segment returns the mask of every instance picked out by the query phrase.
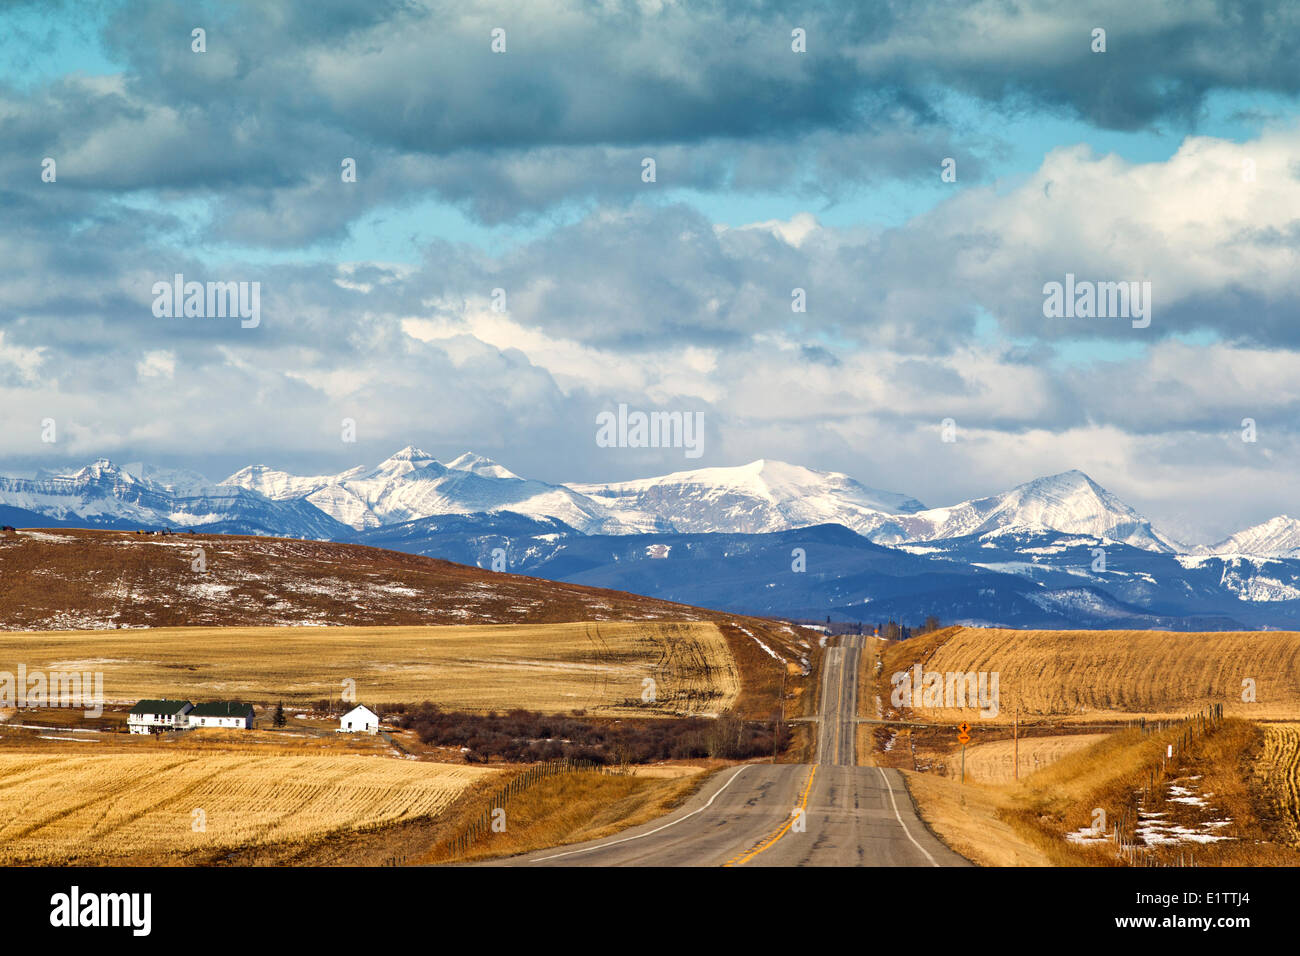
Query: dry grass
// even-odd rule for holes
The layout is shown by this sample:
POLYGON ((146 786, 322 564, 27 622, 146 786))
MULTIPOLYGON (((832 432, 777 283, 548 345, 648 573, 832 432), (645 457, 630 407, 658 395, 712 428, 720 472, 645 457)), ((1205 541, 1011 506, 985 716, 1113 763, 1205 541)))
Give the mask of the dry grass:
POLYGON ((256 847, 306 845, 325 838, 344 842, 350 835, 443 813, 464 789, 497 772, 485 769, 362 756, 289 756, 279 754, 192 752, 131 754, 0 753, 0 863, 17 864, 179 863, 219 859, 223 853, 256 847), (195 809, 204 811, 206 832, 194 831, 195 809))
POLYGON ((130 627, 300 625, 339 626, 565 622, 586 620, 703 619, 711 613, 647 597, 490 571, 426 557, 351 544, 229 535, 140 536, 128 532, 58 529, 0 534, 0 627, 16 630, 62 630, 130 627), (206 573, 192 570, 196 550, 204 551, 206 573))
MULTIPOLYGON (((1074 752, 1091 746, 1107 738, 1107 733, 1031 737, 1022 738, 1018 743, 1020 777, 1024 778, 1074 752)), ((1013 783, 1016 779, 1016 743, 1012 740, 1000 740, 967 747, 965 761, 966 780, 973 782, 998 784, 1013 783)), ((946 755, 947 775, 960 780, 962 760, 960 750, 946 755)))
MULTIPOLYGON (((706 768, 699 766, 673 776, 603 774, 596 772, 574 772, 550 777, 516 795, 505 804, 505 832, 486 832, 462 855, 452 858, 444 841, 418 862, 471 862, 603 838, 664 815, 679 806, 703 783, 706 768)), ((464 800, 460 821, 465 826, 482 812, 486 805, 482 799, 464 800)))
POLYGON ((930 774, 907 774, 908 783, 923 815, 938 835, 969 859, 984 865, 1049 865, 1054 866, 1115 865, 1113 852, 1071 845, 1064 834, 1091 824, 1093 808, 1132 792, 1160 742, 1134 733, 1114 735, 1066 755, 1015 785, 961 784, 954 779, 930 774))
POLYGON ((1162 758, 1169 744, 1178 741, 1180 729, 1144 735, 1136 730, 1113 734, 1101 743, 1070 755, 1031 777, 1011 798, 1012 808, 1002 814, 1025 839, 1037 844, 1058 865, 1118 865, 1113 845, 1081 846, 1067 842, 1064 835, 1091 827, 1096 808, 1104 809, 1108 827, 1118 822, 1132 838, 1139 804, 1149 813, 1159 813, 1161 822, 1203 831, 1208 819, 1227 820, 1229 825, 1211 831, 1229 840, 1205 844, 1191 840, 1157 848, 1149 858, 1169 864, 1186 855, 1202 866, 1294 866, 1300 864, 1300 854, 1273 840, 1261 811, 1260 789, 1253 782, 1252 765, 1262 744, 1262 730, 1251 722, 1229 719, 1216 732, 1198 737, 1161 772, 1162 758), (1173 783, 1192 790, 1200 805, 1170 798, 1173 783), (1155 791, 1148 790, 1154 772, 1155 791))
MULTIPOLYGON (((858 676, 857 716, 872 719, 878 718, 883 714, 878 709, 876 672, 886 645, 884 641, 872 636, 866 636, 858 676)), ((871 766, 876 764, 874 733, 875 725, 860 723, 855 726, 855 749, 856 763, 860 766, 871 766)))
POLYGON ((735 702, 741 682, 727 642, 712 623, 602 622, 594 623, 445 627, 343 628, 175 628, 123 631, 0 633, 0 661, 25 662, 29 670, 102 670, 105 696, 114 701, 161 697, 199 699, 236 698, 293 703, 339 698, 344 680, 353 679, 358 700, 374 702, 431 700, 447 709, 482 711, 520 707, 554 713, 580 709, 599 714, 667 715, 722 712, 735 702), (655 681, 656 699, 652 706, 641 702, 645 678, 655 681))
MULTIPOLYGON (((1062 716, 1083 720, 1104 716, 1128 717, 1145 716, 1179 717, 1221 702, 1227 714, 1260 720, 1291 720, 1300 718, 1300 632, 1230 632, 1184 633, 1140 631, 1046 631, 962 628, 949 629, 889 647, 879 688, 888 702, 890 675, 921 662, 926 671, 953 672, 988 671, 1000 674, 1000 723, 1009 723, 1018 704, 1021 718, 1062 716), (1243 679, 1254 679, 1257 703, 1242 702, 1243 679)), ((908 712, 912 716, 939 722, 956 722, 971 716, 972 710, 933 708, 908 712)))
POLYGON ((927 767, 937 774, 910 776, 918 803, 936 831, 971 859, 999 866, 1033 860, 1064 866, 1121 866, 1113 842, 1071 842, 1066 835, 1087 839, 1100 808, 1109 828, 1119 822, 1127 840, 1148 848, 1141 858, 1162 864, 1192 858, 1199 865, 1298 865, 1296 837, 1300 810, 1300 728, 1264 728, 1249 720, 1293 719, 1300 714, 1300 634, 1288 632, 1186 633, 1123 631, 1023 631, 953 627, 888 647, 876 691, 888 702, 890 675, 918 664, 926 671, 999 673, 1000 712, 995 720, 976 719, 969 708, 886 708, 887 715, 933 724, 898 732, 897 752, 887 755, 894 763, 927 767), (1145 733, 1135 727, 1099 734, 1136 717, 1176 719, 1220 703, 1229 718, 1210 734, 1200 733, 1164 767, 1166 746, 1178 742, 1185 726, 1145 733), (960 761, 951 728, 963 718, 970 720, 977 743, 967 750, 967 786, 955 783, 960 761), (1021 722, 1020 785, 1013 784, 1010 726, 1018 708, 1021 722), (1243 679, 1255 681, 1256 703, 1242 702, 1243 679), (1026 764, 1038 755, 1038 772, 1026 764))
POLYGON ((1054 862, 1041 848, 1018 832, 1000 815, 1011 805, 1003 788, 987 787, 969 783, 963 786, 955 780, 932 774, 905 772, 907 785, 925 822, 950 848, 978 865, 987 866, 1051 866, 1054 862))
POLYGON ((1162 766, 1167 745, 1178 741, 1183 728, 1148 734, 1135 730, 1116 732, 1072 751, 1016 784, 958 783, 954 778, 931 774, 907 774, 908 782, 924 818, 957 851, 982 865, 1122 866, 1112 841, 1083 844, 1068 841, 1066 836, 1092 830, 1097 809, 1104 811, 1107 831, 1118 822, 1129 840, 1149 847, 1143 859, 1169 865, 1186 858, 1201 866, 1300 866, 1292 836, 1295 818, 1278 792, 1289 787, 1295 756, 1280 736, 1269 749, 1265 729, 1246 721, 1231 718, 1209 735, 1197 734, 1166 768, 1162 766), (1139 825, 1149 833, 1152 822, 1190 834, 1208 834, 1230 838, 1212 843, 1186 836, 1173 843, 1156 843, 1150 835, 1137 839, 1139 825))

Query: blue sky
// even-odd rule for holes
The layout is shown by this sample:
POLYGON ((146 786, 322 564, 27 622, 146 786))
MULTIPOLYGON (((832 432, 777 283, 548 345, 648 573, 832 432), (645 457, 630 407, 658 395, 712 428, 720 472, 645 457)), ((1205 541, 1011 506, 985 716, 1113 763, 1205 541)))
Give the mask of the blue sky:
POLYGON ((0 10, 0 209, 8 222, 0 271, 0 398, 16 427, 1 449, 10 471, 72 465, 96 456, 198 468, 216 479, 256 460, 295 471, 338 471, 413 442, 448 458, 472 447, 522 474, 550 480, 610 480, 766 457, 837 470, 936 505, 997 491, 1041 474, 1079 467, 1183 537, 1208 539, 1297 506, 1297 239, 1295 15, 1286 4, 1255 4, 1228 23, 1198 4, 825 4, 797 20, 771 4, 545 1, 521 10, 494 4, 311 3, 286 0, 191 7, 144 1, 87 5, 9 5, 0 10), (617 403, 706 414, 703 459, 595 446, 593 416, 617 403), (264 317, 256 330, 217 320, 161 320, 150 312, 150 287, 179 271, 196 280, 260 282, 264 317), (1154 320, 1145 330, 1114 320, 1069 323, 1042 315, 1043 285, 1070 273, 1099 282, 1151 281, 1154 320), (937 443, 942 418, 962 426, 956 448, 937 443), (60 442, 39 441, 44 418, 60 421, 60 442), (337 438, 343 417, 359 421, 355 445, 337 438), (1242 418, 1259 421, 1259 442, 1240 441, 1242 418), (790 50, 791 26, 807 29, 807 53, 790 50), (507 29, 506 53, 490 50, 490 30, 507 29), (358 182, 340 180, 343 158, 357 160, 358 182), (1089 49, 1095 26, 1107 29, 1107 51, 1089 49), (957 182, 940 179, 944 158, 956 158, 957 182), (793 289, 805 289, 807 312, 790 311, 793 289), (40 180, 44 158, 57 160, 57 181, 40 180), (641 181, 643 158, 656 159, 656 182, 641 181), (205 52, 191 49, 192 28, 207 30, 205 52), (493 289, 506 290, 509 308, 493 311, 493 289))

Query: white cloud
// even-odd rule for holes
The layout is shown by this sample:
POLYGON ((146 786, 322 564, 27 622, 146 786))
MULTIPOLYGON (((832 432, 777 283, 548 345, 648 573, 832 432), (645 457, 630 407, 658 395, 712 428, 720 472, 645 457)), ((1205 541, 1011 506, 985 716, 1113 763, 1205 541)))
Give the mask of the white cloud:
MULTIPOLYGON (((742 225, 736 228, 743 230, 759 230, 771 233, 795 248, 799 248, 809 236, 822 227, 812 213, 802 212, 794 215, 788 220, 770 220, 742 225)), ((726 231, 726 226, 715 226, 718 231, 726 231)))
POLYGON ((43 365, 45 349, 40 347, 34 348, 27 348, 6 342, 4 332, 0 329, 0 361, 10 365, 16 369, 22 381, 35 384, 39 381, 39 374, 43 365))
POLYGON ((136 366, 137 376, 141 382, 160 379, 169 381, 175 378, 176 358, 174 351, 158 350, 146 353, 136 366))

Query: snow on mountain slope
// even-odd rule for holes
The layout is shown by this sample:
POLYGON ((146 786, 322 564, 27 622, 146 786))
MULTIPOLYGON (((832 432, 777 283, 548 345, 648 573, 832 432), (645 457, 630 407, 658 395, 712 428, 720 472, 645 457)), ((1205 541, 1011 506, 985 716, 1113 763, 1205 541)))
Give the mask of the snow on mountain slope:
POLYGON ((446 465, 448 469, 468 471, 486 477, 509 479, 519 479, 520 477, 494 461, 485 457, 471 453, 465 453, 446 465))
POLYGON ((305 497, 315 491, 328 485, 338 484, 350 478, 365 474, 365 467, 358 467, 337 475, 299 476, 260 464, 246 467, 223 480, 220 484, 244 487, 258 492, 274 500, 283 500, 305 497))
POLYGON ((1280 515, 1238 532, 1206 549, 1209 553, 1219 555, 1236 555, 1241 554, 1280 557, 1300 557, 1300 521, 1285 515, 1280 515))
POLYGON ((440 469, 445 467, 432 456, 414 446, 408 445, 382 462, 374 469, 358 477, 358 481, 388 482, 410 476, 430 466, 436 466, 440 469))
POLYGON ((468 452, 446 466, 418 448, 407 446, 372 469, 361 467, 333 476, 302 477, 260 466, 242 469, 222 483, 254 489, 279 500, 302 499, 354 529, 363 530, 441 515, 510 512, 538 518, 556 518, 586 533, 618 533, 623 529, 591 501, 565 487, 521 478, 489 459, 468 452))
MULTIPOLYGON (((147 477, 140 477, 104 458, 74 472, 31 479, 0 477, 0 503, 61 521, 83 519, 93 522, 118 521, 144 526, 181 528, 220 525, 233 532, 308 537, 329 537, 339 532, 339 526, 317 510, 295 501, 275 502, 251 489, 212 485, 194 473, 161 473, 173 483, 164 484, 147 477)), ((147 475, 148 466, 137 469, 147 475)))
MULTIPOLYGON (((760 460, 736 467, 713 467, 624 482, 560 485, 522 478, 490 459, 469 452, 446 464, 409 445, 371 469, 361 465, 335 475, 299 476, 263 465, 245 467, 214 487, 199 475, 138 464, 120 470, 104 459, 72 474, 0 479, 0 504, 55 517, 185 525, 225 521, 252 521, 251 528, 273 528, 275 520, 286 522, 284 533, 297 536, 315 525, 334 535, 337 521, 359 532, 436 516, 513 513, 538 520, 555 519, 586 534, 672 533, 760 533, 837 523, 884 545, 1027 531, 1092 536, 1166 554, 1178 548, 1152 528, 1149 521, 1077 470, 1040 478, 1005 493, 932 510, 904 495, 874 490, 841 473, 822 472, 778 461, 760 460)), ((1241 552, 1268 548, 1267 554, 1300 547, 1300 523, 1284 516, 1233 537, 1222 545, 1241 552)))
POLYGON ((1221 582, 1222 586, 1235 594, 1242 601, 1257 603, 1267 602, 1290 601, 1300 598, 1300 589, 1295 578, 1294 565, 1252 556, 1233 556, 1225 559, 1221 582))
POLYGON ((302 499, 357 531, 442 515, 511 512, 538 519, 555 518, 585 533, 619 534, 653 532, 704 533, 763 533, 830 523, 843 525, 880 543, 889 544, 1025 530, 1083 534, 1162 552, 1177 550, 1146 519, 1077 470, 1037 479, 1005 493, 928 511, 914 497, 871 489, 846 475, 763 459, 742 466, 706 468, 623 482, 557 485, 521 478, 490 459, 467 452, 446 465, 410 445, 372 469, 359 467, 338 475, 302 477, 260 466, 243 469, 224 483, 250 488, 277 500, 302 499))
POLYGON ((100 459, 77 471, 62 475, 45 475, 36 479, 0 478, 0 503, 62 520, 71 517, 96 517, 121 519, 129 521, 150 521, 161 511, 170 509, 171 497, 164 488, 120 470, 107 459, 100 459))
POLYGON ((1082 534, 1127 544, 1148 550, 1171 553, 1179 549, 1155 531, 1148 520, 1078 470, 1036 479, 1002 494, 896 517, 893 522, 899 529, 872 536, 880 544, 1027 531, 1049 530, 1070 534, 1082 534))
POLYGON ((486 513, 509 511, 531 517, 554 517, 584 532, 616 531, 616 526, 588 500, 564 487, 526 479, 497 477, 448 467, 435 462, 397 481, 375 484, 368 482, 351 482, 347 486, 364 494, 371 509, 385 525, 436 515, 486 513))
POLYGON ((641 531, 664 530, 693 533, 714 531, 753 533, 784 530, 834 522, 865 534, 889 522, 892 516, 920 511, 924 505, 905 495, 873 490, 842 473, 822 472, 782 462, 761 459, 742 466, 706 468, 640 480, 603 484, 571 484, 567 487, 594 500, 622 524, 641 531))

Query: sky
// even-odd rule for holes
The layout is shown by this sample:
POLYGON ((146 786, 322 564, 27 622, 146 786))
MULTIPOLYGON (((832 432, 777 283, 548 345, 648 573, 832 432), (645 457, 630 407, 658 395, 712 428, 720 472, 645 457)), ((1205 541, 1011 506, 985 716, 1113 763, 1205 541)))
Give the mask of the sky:
POLYGON ((195 469, 217 480, 253 462, 301 473, 335 473, 415 444, 445 461, 471 449, 529 477, 552 481, 610 481, 767 458, 838 472, 936 506, 1005 490, 1037 476, 1079 468, 1183 541, 1203 542, 1300 507, 1300 124, 1300 8, 1288 3, 824 2, 818 4, 535 1, 519 4, 282 0, 207 4, 0 2, 0 473, 73 467, 98 457, 195 469), (703 414, 703 449, 601 447, 595 416, 618 408, 703 414), (1045 315, 1046 285, 1077 281, 1150 283, 1150 321, 1045 315), (231 316, 158 315, 156 284, 180 273, 188 282, 257 283, 260 311, 255 328, 231 316))

